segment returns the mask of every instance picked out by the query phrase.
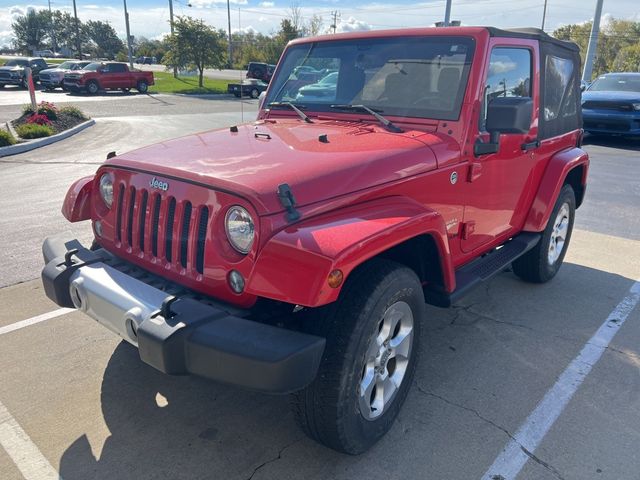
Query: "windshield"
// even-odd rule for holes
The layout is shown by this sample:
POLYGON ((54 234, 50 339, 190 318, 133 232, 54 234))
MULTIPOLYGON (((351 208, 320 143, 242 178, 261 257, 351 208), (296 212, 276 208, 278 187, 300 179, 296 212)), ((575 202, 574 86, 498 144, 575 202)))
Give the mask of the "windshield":
POLYGON ((76 62, 66 61, 64 62, 58 66, 58 68, 63 69, 69 69, 69 70, 73 69, 76 64, 77 66, 76 62))
POLYGON ((28 66, 28 61, 26 60, 18 60, 12 59, 14 60, 10 60, 5 63, 5 66, 20 66, 24 67, 28 66))
POLYGON ((634 92, 640 92, 640 75, 607 75, 599 77, 589 88, 588 91, 611 91, 634 92))
POLYGON ((474 47, 473 39, 464 37, 422 36, 418 37, 389 37, 317 42, 295 45, 287 49, 271 87, 265 103, 278 102, 304 103, 305 109, 313 111, 330 111, 333 104, 364 105, 386 115, 454 120, 458 118, 465 90, 474 47))
POLYGON ((103 65, 100 63, 95 62, 97 63, 91 63, 84 67, 83 70, 94 71, 96 71, 103 65))

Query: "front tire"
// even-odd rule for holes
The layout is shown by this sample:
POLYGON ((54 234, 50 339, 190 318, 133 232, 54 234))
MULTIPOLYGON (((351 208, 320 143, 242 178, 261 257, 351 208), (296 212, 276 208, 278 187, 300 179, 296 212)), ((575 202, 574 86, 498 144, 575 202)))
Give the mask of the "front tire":
POLYGON ((559 195, 541 239, 534 248, 513 262, 512 266, 515 274, 523 280, 534 283, 545 283, 554 277, 562 264, 568 248, 574 223, 576 203, 574 189, 569 185, 564 185, 559 195))
POLYGON ((100 89, 99 84, 95 81, 89 81, 86 86, 86 89, 89 94, 93 95, 97 94, 100 89))
POLYGON ((256 99, 258 98, 260 94, 258 90, 254 88, 254 89, 251 90, 250 94, 251 98, 256 99))
POLYGON ((309 437, 335 450, 350 454, 359 454, 367 450, 390 429, 408 393, 416 367, 419 349, 420 326, 425 314, 425 303, 420 281, 412 270, 394 262, 375 259, 353 272, 347 281, 337 302, 312 313, 312 332, 326 337, 327 343, 318 374, 313 383, 303 390, 292 395, 292 407, 296 421, 309 437))

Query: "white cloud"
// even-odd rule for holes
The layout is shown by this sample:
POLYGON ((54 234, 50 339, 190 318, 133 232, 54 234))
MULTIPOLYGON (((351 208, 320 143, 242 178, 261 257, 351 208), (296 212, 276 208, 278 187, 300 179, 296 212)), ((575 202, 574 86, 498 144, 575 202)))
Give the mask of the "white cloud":
POLYGON ((350 17, 346 22, 342 22, 338 23, 337 30, 339 32, 345 32, 364 31, 371 30, 371 25, 364 21, 355 19, 354 17, 350 17))
POLYGON ((490 70, 490 75, 503 74, 510 71, 514 70, 517 66, 515 62, 511 61, 495 61, 491 63, 490 70))
POLYGON ((262 7, 268 8, 273 7, 275 6, 275 2, 271 1, 263 1, 259 3, 259 6, 262 7))
POLYGON ((232 27, 232 32, 235 33, 240 32, 249 34, 250 33, 256 34, 259 33, 258 30, 251 26, 247 26, 240 29, 232 27))
MULTIPOLYGON (((211 7, 217 4, 226 4, 228 0, 190 0, 190 5, 195 8, 206 8, 211 7)), ((230 0, 230 4, 241 5, 245 5, 249 2, 246 0, 230 0)))

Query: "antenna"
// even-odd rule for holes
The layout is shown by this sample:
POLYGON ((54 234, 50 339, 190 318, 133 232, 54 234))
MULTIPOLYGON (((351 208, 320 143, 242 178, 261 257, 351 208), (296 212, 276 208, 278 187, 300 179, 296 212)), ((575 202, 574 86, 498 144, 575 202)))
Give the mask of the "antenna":
MULTIPOLYGON (((243 81, 242 77, 243 75, 241 70, 240 77, 240 93, 241 119, 241 123, 244 123, 244 109, 243 90, 242 85, 243 81)), ((241 10, 239 6, 238 9, 238 31, 241 32, 241 10)), ((238 37, 242 38, 242 34, 238 37)), ((242 48, 240 48, 240 51, 242 51, 242 48)))

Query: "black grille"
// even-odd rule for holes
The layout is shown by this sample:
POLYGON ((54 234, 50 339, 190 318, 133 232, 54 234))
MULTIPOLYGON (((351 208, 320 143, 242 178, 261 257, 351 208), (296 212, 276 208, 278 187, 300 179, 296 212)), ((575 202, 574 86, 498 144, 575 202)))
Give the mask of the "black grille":
POLYGON ((624 102, 608 101, 601 101, 589 100, 591 101, 585 101, 582 105, 583 108, 588 109, 615 110, 613 111, 632 111, 633 109, 631 103, 624 102))
POLYGON ((136 190, 132 187, 130 191, 130 196, 128 216, 127 229, 127 241, 129 246, 133 246, 133 227, 135 199, 136 190))
POLYGON ((190 202, 187 202, 184 207, 183 214, 183 220, 181 233, 180 240, 180 263, 185 269, 187 265, 187 258, 189 235, 189 230, 191 218, 192 206, 190 202))
POLYGON ((201 209, 199 218, 198 227, 197 249, 196 260, 196 269, 198 273, 202 274, 204 267, 204 255, 207 227, 209 216, 209 210, 206 206, 201 209))
POLYGON ((152 219, 152 250, 153 256, 158 257, 158 235, 159 219, 161 203, 161 196, 156 194, 152 219))
POLYGON ((145 241, 144 237, 146 220, 146 212, 148 197, 148 192, 145 190, 142 195, 142 201, 140 207, 139 235, 139 244, 140 250, 144 252, 145 248, 145 241))
POLYGON ((167 217, 167 221, 165 233, 166 237, 165 242, 165 254, 167 261, 172 262, 172 247, 173 231, 175 215, 176 203, 175 198, 171 198, 169 205, 167 217))
POLYGON ((124 185, 121 184, 119 187, 118 194, 117 216, 116 223, 116 232, 118 241, 122 241, 122 212, 124 197, 124 185))

